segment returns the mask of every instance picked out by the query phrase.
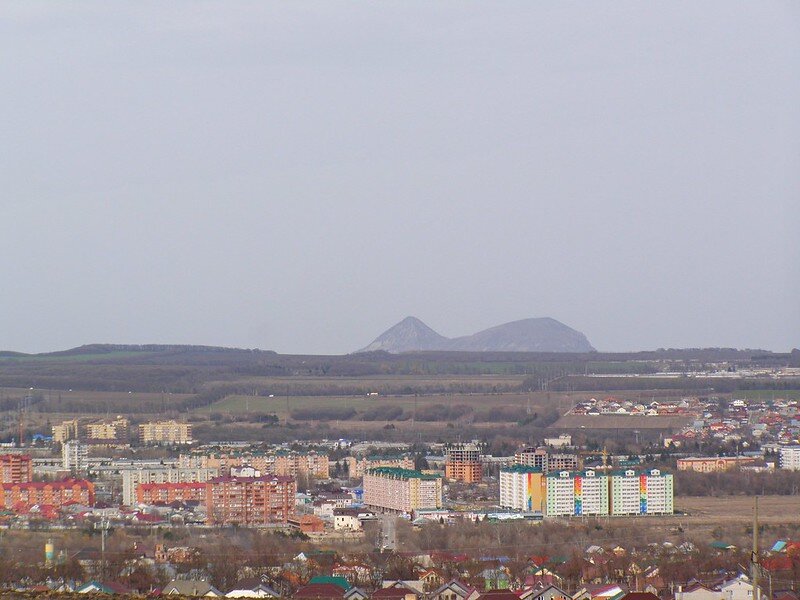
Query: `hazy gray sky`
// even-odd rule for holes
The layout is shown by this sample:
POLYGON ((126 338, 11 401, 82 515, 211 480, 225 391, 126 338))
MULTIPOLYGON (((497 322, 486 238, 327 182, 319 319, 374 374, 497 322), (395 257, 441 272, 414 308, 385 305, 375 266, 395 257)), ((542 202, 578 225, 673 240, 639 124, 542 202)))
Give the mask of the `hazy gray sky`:
POLYGON ((0 348, 42 352, 93 342, 168 342, 257 347, 285 352, 338 353, 355 350, 410 313, 448 337, 527 316, 552 316, 581 331, 602 351, 715 345, 786 350, 800 345, 800 2, 779 2, 334 2, 168 2, 88 3, 4 2, 0 8, 0 207, 0 348))

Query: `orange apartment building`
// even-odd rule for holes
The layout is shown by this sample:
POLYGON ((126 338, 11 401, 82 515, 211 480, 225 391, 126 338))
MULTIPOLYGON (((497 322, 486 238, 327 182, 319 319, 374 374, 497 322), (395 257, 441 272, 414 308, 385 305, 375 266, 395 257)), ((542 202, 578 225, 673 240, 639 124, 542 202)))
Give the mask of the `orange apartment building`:
POLYGON ((206 484, 203 482, 165 482, 163 483, 138 483, 136 490, 136 495, 137 503, 146 505, 161 504, 170 504, 174 502, 197 502, 204 505, 206 501, 206 484))
POLYGON ((206 504, 208 524, 228 525, 233 524, 248 525, 286 524, 294 515, 296 488, 296 480, 291 477, 269 475, 260 477, 220 477, 212 479, 206 484, 206 504))
POLYGON ((458 443, 447 448, 447 452, 445 466, 445 477, 450 480, 468 483, 477 483, 481 481, 483 474, 481 459, 481 451, 477 444, 471 443, 458 443))
POLYGON ((78 503, 93 507, 95 499, 95 491, 94 484, 87 480, 66 479, 62 481, 44 482, 6 483, 0 484, 0 504, 3 508, 13 510, 26 509, 34 505, 48 505, 59 509, 68 503, 78 503))
POLYGON ((0 483, 24 483, 32 481, 33 470, 32 469, 32 461, 29 455, 7 454, 0 456, 0 483))

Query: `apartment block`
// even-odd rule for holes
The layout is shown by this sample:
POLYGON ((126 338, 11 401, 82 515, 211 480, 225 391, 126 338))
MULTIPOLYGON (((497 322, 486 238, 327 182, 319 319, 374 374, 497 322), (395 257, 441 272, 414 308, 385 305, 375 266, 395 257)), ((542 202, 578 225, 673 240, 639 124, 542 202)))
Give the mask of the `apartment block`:
POLYGON ((205 468, 218 470, 218 476, 230 476, 233 469, 244 467, 251 467, 263 473, 274 473, 275 455, 261 452, 237 452, 233 453, 215 452, 194 452, 190 454, 180 454, 178 462, 180 468, 205 468))
POLYGON ((208 524, 254 526, 286 523, 294 514, 296 487, 296 481, 293 477, 275 476, 264 476, 251 478, 233 477, 220 477, 212 479, 206 484, 206 500, 207 520, 208 524))
POLYGON ((90 440, 110 440, 128 442, 130 422, 127 418, 118 417, 112 420, 89 423, 85 426, 86 439, 90 440))
POLYGON ((582 472, 567 471, 550 472, 546 478, 546 516, 609 515, 609 477, 590 469, 582 472))
POLYGON ((344 459, 348 467, 349 478, 362 478, 367 470, 380 467, 389 467, 413 470, 415 465, 412 457, 407 455, 402 456, 378 456, 357 458, 350 456, 344 459))
POLYGON ((60 424, 54 425, 52 427, 53 442, 64 444, 62 443, 79 437, 79 422, 76 418, 72 420, 64 421, 60 424))
POLYGON ((143 445, 188 445, 193 443, 192 432, 192 425, 189 423, 184 423, 173 420, 152 422, 140 424, 138 428, 139 434, 139 442, 143 445))
POLYGON ((329 457, 325 454, 312 451, 310 452, 279 452, 275 454, 274 463, 272 469, 275 474, 280 476, 297 477, 313 477, 319 479, 330 479, 329 464, 329 457))
POLYGON ((141 484, 186 483, 203 483, 219 475, 218 469, 202 468, 179 468, 161 467, 146 469, 131 469, 122 471, 122 503, 127 506, 133 506, 137 501, 137 486, 141 484))
POLYGON ((73 439, 66 442, 62 445, 62 466, 66 469, 70 471, 75 475, 85 473, 88 467, 88 446, 84 443, 77 439, 73 439))
POLYGON ((506 508, 522 511, 531 512, 539 511, 545 513, 545 497, 546 491, 544 475, 539 467, 516 465, 500 470, 499 482, 500 496, 500 506, 506 508))
POLYGON ((780 468, 790 470, 800 470, 800 445, 793 446, 785 446, 780 449, 779 460, 780 468))
POLYGON ((691 457, 687 458, 682 458, 677 460, 677 470, 688 470, 705 473, 723 471, 739 467, 754 465, 757 460, 753 457, 691 457))
POLYGON ((62 481, 50 482, 0 483, 0 506, 12 510, 26 510, 34 505, 48 505, 60 509, 67 503, 78 503, 90 506, 94 504, 95 495, 93 483, 87 480, 79 480, 72 479, 62 481))
POLYGON ((206 499, 206 491, 207 483, 203 482, 173 483, 168 482, 166 483, 139 483, 136 488, 136 499, 138 504, 150 505, 159 504, 170 504, 174 502, 179 502, 188 503, 195 502, 205 505, 206 499))
POLYGON ((523 448, 515 454, 514 461, 515 465, 520 465, 540 468, 546 474, 550 472, 566 470, 573 471, 578 469, 578 456, 573 454, 561 453, 550 453, 545 448, 530 446, 523 448))
POLYGON ((610 515, 630 515, 673 514, 673 474, 663 473, 658 469, 652 469, 647 471, 639 472, 632 470, 619 471, 611 474, 610 481, 610 515))
POLYGON ((481 452, 479 446, 474 443, 464 443, 462 444, 454 444, 446 448, 445 477, 449 480, 467 483, 477 483, 481 481, 483 474, 481 459, 481 452))
POLYGON ((0 483, 24 483, 32 481, 33 475, 32 461, 29 455, 10 454, 0 455, 0 483))
POLYGON ((408 513, 418 509, 429 509, 442 508, 442 481, 441 477, 425 474, 418 471, 388 467, 378 467, 367 471, 364 476, 363 486, 364 490, 363 497, 365 505, 380 509, 408 513))

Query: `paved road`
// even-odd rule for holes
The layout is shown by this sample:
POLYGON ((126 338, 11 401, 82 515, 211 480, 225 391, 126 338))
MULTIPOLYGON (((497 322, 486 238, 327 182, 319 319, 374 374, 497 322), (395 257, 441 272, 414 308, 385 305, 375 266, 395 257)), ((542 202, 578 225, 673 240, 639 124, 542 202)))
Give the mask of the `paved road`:
POLYGON ((381 541, 382 549, 395 550, 397 546, 396 525, 397 516, 389 514, 385 514, 381 516, 382 524, 382 532, 381 541))

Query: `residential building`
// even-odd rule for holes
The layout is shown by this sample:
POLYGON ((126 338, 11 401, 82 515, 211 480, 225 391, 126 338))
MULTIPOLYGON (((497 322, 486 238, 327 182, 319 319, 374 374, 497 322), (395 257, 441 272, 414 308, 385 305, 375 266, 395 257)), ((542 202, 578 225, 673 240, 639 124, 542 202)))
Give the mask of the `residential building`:
POLYGON ((609 477, 590 469, 582 472, 568 471, 560 471, 548 473, 546 480, 547 497, 546 508, 546 516, 609 515, 609 477))
POLYGON ((800 445, 795 445, 791 446, 785 446, 780 449, 779 460, 780 468, 790 470, 800 470, 800 445))
POLYGON ((515 465, 500 470, 499 482, 500 496, 500 506, 526 512, 545 512, 545 479, 541 468, 521 465, 515 465))
POLYGON ((544 438, 543 442, 545 446, 558 447, 568 447, 572 445, 572 436, 569 434, 560 434, 559 436, 555 437, 544 438))
POLYGON ((318 479, 330 479, 329 464, 329 460, 327 454, 311 451, 309 452, 280 452, 276 453, 272 470, 276 475, 294 477, 312 477, 318 479))
POLYGON ((460 443, 449 446, 446 450, 445 473, 445 477, 449 480, 467 483, 476 483, 481 481, 483 474, 481 459, 481 452, 477 443, 460 443))
POLYGON ((333 514, 333 522, 334 530, 341 530, 360 531, 362 528, 361 520, 359 518, 359 510, 351 508, 335 508, 333 514))
POLYGON ((247 526, 280 523, 286 524, 294 514, 296 486, 296 480, 290 477, 269 475, 255 478, 229 477, 219 477, 209 480, 206 489, 206 498, 207 520, 209 524, 218 524, 222 525, 237 524, 247 526))
POLYGON ((129 435, 129 429, 130 423, 128 419, 119 416, 113 420, 90 423, 85 426, 86 438, 89 440, 111 440, 127 442, 129 435))
POLYGON ((66 442, 62 445, 62 466, 74 475, 82 474, 86 472, 88 465, 88 446, 80 440, 73 439, 66 442))
POLYGON ((87 480, 68 479, 63 481, 49 482, 6 483, 0 485, 0 506, 15 511, 28 508, 34 505, 50 505, 58 510, 67 503, 77 503, 92 506, 94 502, 94 484, 87 480))
POLYGON ((60 424, 54 425, 52 427, 53 442, 64 444, 62 443, 79 437, 79 421, 76 419, 64 421, 60 424))
POLYGON ((401 456, 375 456, 358 458, 349 456, 344 459, 348 467, 348 474, 350 478, 358 479, 362 478, 367 470, 379 467, 391 467, 412 470, 415 468, 413 457, 406 455, 401 456))
POLYGON ((224 597, 223 593, 204 580, 171 580, 160 592, 161 596, 175 595, 189 597, 224 597))
POLYGON ((515 455, 514 460, 514 464, 524 466, 539 468, 543 473, 547 473, 547 456, 548 454, 546 449, 533 446, 526 446, 519 450, 515 455))
POLYGON ((280 594, 275 590, 267 585, 258 578, 251 578, 238 581, 225 595, 228 598, 279 598, 280 594))
POLYGON ((181 468, 159 467, 146 469, 131 469, 122 471, 122 504, 128 506, 133 506, 137 501, 137 485, 144 483, 186 483, 205 482, 219 475, 218 469, 202 468, 181 468))
POLYGON ((658 469, 653 469, 641 472, 630 469, 612 473, 610 479, 610 515, 630 515, 673 514, 673 476, 658 469))
POLYGON ((578 456, 573 454, 557 453, 549 453, 546 448, 529 446, 523 448, 516 453, 514 459, 514 464, 540 468, 544 474, 554 471, 563 471, 561 470, 573 471, 578 469, 578 456))
POLYGON ((418 509, 442 508, 442 480, 440 476, 425 474, 419 471, 387 467, 379 467, 368 470, 365 474, 363 483, 364 493, 363 497, 365 505, 385 510, 409 513, 418 509))
POLYGON ((143 445, 188 445, 193 443, 192 432, 192 425, 189 423, 184 423, 173 420, 166 421, 147 422, 139 425, 139 442, 143 445))
POLYGON ((737 456, 733 457, 695 457, 681 458, 677 460, 677 470, 688 470, 705 473, 723 471, 739 467, 756 465, 756 458, 752 457, 737 456))
POLYGON ((185 503, 196 502, 200 504, 205 504, 206 498, 206 482, 191 482, 179 483, 167 482, 165 483, 139 483, 136 488, 136 500, 138 504, 150 505, 159 504, 170 504, 174 502, 181 502, 185 503))
POLYGON ((180 454, 178 466, 182 468, 202 468, 217 469, 219 476, 230 476, 233 468, 251 467, 263 473, 269 473, 274 472, 275 454, 260 452, 194 452, 190 454, 180 454))
POLYGON ((23 483, 32 481, 33 475, 32 461, 30 455, 12 454, 0 455, 0 483, 23 483))

